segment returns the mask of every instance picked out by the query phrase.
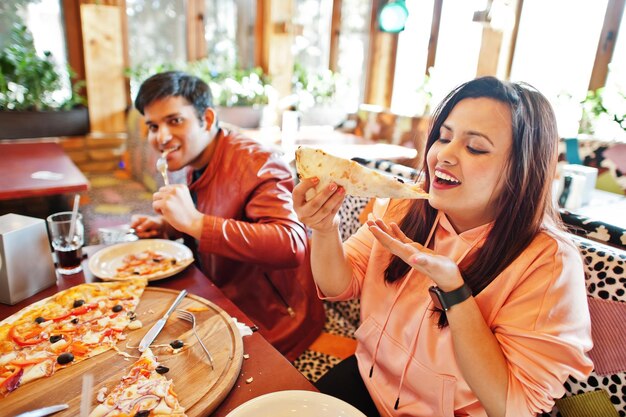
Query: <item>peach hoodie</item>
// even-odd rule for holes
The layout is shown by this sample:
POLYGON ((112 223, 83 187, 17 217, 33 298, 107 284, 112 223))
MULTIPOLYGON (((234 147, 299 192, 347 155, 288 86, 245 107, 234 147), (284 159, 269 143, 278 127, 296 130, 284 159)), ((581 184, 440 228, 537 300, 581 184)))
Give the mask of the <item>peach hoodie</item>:
MULTIPOLYGON (((384 284, 383 275, 389 261, 389 255, 364 225, 343 245, 354 271, 351 283, 343 293, 329 300, 361 299, 361 325, 355 334, 358 342, 356 351, 360 372, 381 416, 486 416, 486 412, 465 381, 455 360, 449 327, 439 330, 428 290, 433 281, 413 269, 405 279, 394 285, 384 284), (398 397, 398 409, 393 409, 398 397), (374 361, 373 373, 369 375, 374 361)), ((592 348, 590 320, 587 303, 582 260, 576 248, 545 233, 540 233, 523 253, 475 298, 486 321, 498 340, 509 366, 506 417, 530 416, 553 407, 554 399, 564 395, 563 384, 569 374, 581 380, 592 370, 592 363, 585 353, 592 348)), ((483 242, 490 224, 457 234, 445 215, 440 215, 434 234, 434 251, 458 261, 467 254, 471 255, 483 242)), ((401 216, 387 213, 388 200, 379 200, 375 205, 374 214, 389 221, 399 221, 401 216)))

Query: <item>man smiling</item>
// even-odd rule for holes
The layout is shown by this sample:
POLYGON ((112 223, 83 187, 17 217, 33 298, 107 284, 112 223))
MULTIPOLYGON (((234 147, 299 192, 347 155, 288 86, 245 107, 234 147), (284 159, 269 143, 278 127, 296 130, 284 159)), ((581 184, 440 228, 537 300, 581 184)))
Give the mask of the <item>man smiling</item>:
POLYGON ((145 117, 150 145, 159 153, 166 151, 169 170, 187 169, 187 185, 171 185, 160 188, 153 196, 153 207, 158 216, 135 216, 132 225, 140 238, 159 237, 172 238, 186 235, 195 247, 199 267, 227 296, 259 326, 262 335, 290 360, 294 360, 320 333, 324 320, 323 308, 316 294, 310 270, 308 244, 306 230, 294 213, 291 193, 294 186, 294 180, 288 167, 279 156, 251 139, 219 128, 209 86, 199 78, 180 72, 165 72, 150 77, 141 86, 135 102, 136 107, 145 117))

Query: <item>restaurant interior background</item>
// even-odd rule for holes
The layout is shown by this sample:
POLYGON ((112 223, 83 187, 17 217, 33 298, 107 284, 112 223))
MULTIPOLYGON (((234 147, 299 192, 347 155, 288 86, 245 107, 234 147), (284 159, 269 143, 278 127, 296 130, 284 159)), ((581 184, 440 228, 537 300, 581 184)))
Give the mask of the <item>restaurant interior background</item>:
MULTIPOLYGON (((484 74, 531 84, 547 96, 556 111, 562 143, 560 159, 565 163, 587 166, 598 170, 595 186, 603 200, 574 211, 562 210, 561 217, 575 226, 588 241, 576 241, 586 259, 586 277, 600 297, 623 302, 623 283, 610 275, 623 275, 626 244, 626 175, 626 57, 625 0, 147 0, 1 0, 0 11, 0 143, 56 142, 88 179, 89 190, 80 193, 80 205, 89 244, 99 243, 97 229, 127 223, 132 213, 151 212, 152 192, 163 184, 154 164, 158 156, 146 144, 145 126, 131 104, 140 81, 157 71, 176 68, 196 73, 211 84, 220 120, 276 147, 285 146, 285 131, 295 129, 302 139, 324 136, 329 147, 346 138, 371 145, 385 144, 413 156, 394 160, 408 169, 394 172, 410 176, 418 163, 432 108, 457 84, 484 74), (66 102, 81 103, 73 93, 82 94, 89 123, 70 128, 72 118, 65 113, 59 126, 51 121, 19 123, 18 110, 54 109, 66 102), (11 70, 41 88, 52 71, 62 76, 54 91, 35 95, 45 103, 27 104, 27 90, 7 78, 11 70), (23 23, 31 34, 38 61, 33 55, 26 32, 12 32, 15 23, 23 23), (37 133, 16 133, 16 128, 40 127, 37 133), (34 62, 50 61, 53 66, 35 66, 34 62), (58 127, 71 129, 69 134, 51 130, 58 127), (596 241, 612 246, 598 250, 596 241), (23 62, 19 69, 6 62, 23 62)), ((358 306, 338 304, 327 311, 328 323, 322 338, 295 365, 312 381, 354 350, 353 332, 358 324, 358 306)), ((0 201, 0 214, 13 212, 40 217, 49 208, 50 198, 0 201)), ((568 393, 593 388, 569 381, 568 393)), ((346 234, 360 225, 357 218, 346 219, 346 234)), ((626 399, 610 399, 617 409, 626 403, 626 399)), ((40 118, 56 111, 37 111, 40 118)))
MULTIPOLYGON (((300 135, 329 136, 328 144, 333 145, 329 129, 355 135, 366 143, 385 143, 418 150, 415 157, 397 158, 396 162, 417 167, 432 108, 454 85, 483 74, 532 84, 547 96, 556 110, 566 160, 599 168, 597 188, 623 195, 626 188, 626 119, 626 36, 622 30, 625 0, 387 0, 4 0, 0 5, 0 65, 4 74, 0 82, 0 141, 54 141, 61 144, 65 152, 89 179, 90 191, 80 195, 92 244, 96 228, 126 221, 132 212, 150 211, 151 192, 159 186, 154 153, 147 147, 143 123, 131 103, 140 82, 154 72, 177 68, 195 73, 211 83, 220 120, 246 130, 251 136, 280 144, 281 127, 288 128, 287 117, 296 114, 300 135), (64 116, 58 124, 74 133, 57 133, 52 122, 19 122, 17 110, 53 110, 63 103, 84 104, 81 126, 69 127, 72 117, 64 116), (28 104, 29 91, 15 82, 20 76, 37 87, 32 94, 46 103, 28 104), (41 92, 50 71, 61 77, 53 92, 41 92), (47 67, 30 63, 34 55, 51 64, 47 67), (15 132, 22 128, 38 127, 40 132, 15 132), (14 28, 20 23, 27 27, 19 36, 14 28), (30 64, 10 67, 11 60, 30 64)), ((2 213, 23 208, 19 202, 3 201, 2 213)), ((45 205, 45 199, 28 203, 29 208, 45 205)))
MULTIPOLYGON (((626 39, 624 26, 624 0, 388 0, 4 0, 0 5, 0 65, 4 74, 0 82, 0 141, 55 141, 89 179, 90 190, 80 195, 90 242, 97 243, 96 228, 125 223, 132 213, 150 211, 151 194, 160 184, 155 165, 157 156, 148 148, 143 123, 131 104, 140 82, 153 73, 167 69, 184 69, 210 82, 221 121, 245 130, 251 136, 279 146, 289 120, 297 117, 295 128, 305 138, 328 136, 326 143, 331 147, 335 138, 328 129, 354 135, 364 143, 384 143, 417 150, 394 161, 414 167, 418 166, 431 110, 456 84, 484 74, 532 84, 547 96, 556 110, 566 160, 599 168, 597 188, 623 195, 626 189, 626 39), (64 113, 59 124, 38 118, 62 112, 36 112, 39 122, 19 122, 17 110, 54 110, 66 102, 65 107, 76 104, 77 117, 64 113), (50 71, 60 79, 45 92, 41 92, 50 71), (16 34, 15 24, 25 24, 26 31, 16 34), (33 56, 51 64, 34 65, 33 56), (10 67, 11 60, 30 64, 10 67), (24 89, 15 80, 35 85, 24 89), (30 103, 28 88, 38 101, 30 103), (35 126, 40 131, 20 131, 35 126)), ((1 201, 2 213, 39 208, 50 211, 45 198, 23 204, 18 201, 1 201)))

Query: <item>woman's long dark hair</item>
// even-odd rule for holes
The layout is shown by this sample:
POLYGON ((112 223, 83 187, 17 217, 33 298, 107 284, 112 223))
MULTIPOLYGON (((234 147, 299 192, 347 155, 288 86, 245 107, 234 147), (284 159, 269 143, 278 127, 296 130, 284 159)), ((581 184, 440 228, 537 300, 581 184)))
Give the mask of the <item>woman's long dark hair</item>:
MULTIPOLYGON (((426 159, 428 151, 439 137, 441 126, 455 106, 462 100, 468 98, 491 98, 506 104, 511 109, 513 144, 506 166, 505 185, 497 198, 495 220, 483 246, 479 248, 475 255, 465 259, 459 266, 463 278, 472 290, 473 295, 477 295, 522 253, 545 224, 554 225, 560 224, 551 196, 552 183, 556 173, 557 159, 558 133, 553 109, 545 97, 527 84, 503 82, 493 77, 483 77, 468 82, 456 88, 443 100, 434 113, 424 152, 423 165, 426 191, 431 185, 426 159)), ((437 210, 430 206, 427 200, 414 200, 399 225, 407 236, 417 242, 424 244, 437 216, 437 210)), ((394 255, 385 272, 385 280, 390 283, 399 280, 409 272, 410 266, 394 255)), ((447 325, 445 314, 440 315, 439 326, 447 325)))

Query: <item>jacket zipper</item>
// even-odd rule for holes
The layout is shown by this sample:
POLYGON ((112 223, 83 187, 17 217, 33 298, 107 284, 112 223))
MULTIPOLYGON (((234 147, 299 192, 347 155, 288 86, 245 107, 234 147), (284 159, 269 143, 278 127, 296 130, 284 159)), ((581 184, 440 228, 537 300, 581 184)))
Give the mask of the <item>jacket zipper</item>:
POLYGON ((279 299, 284 305, 290 317, 294 318, 296 316, 295 312, 292 308, 287 302, 286 300, 275 285, 271 280, 268 274, 264 272, 263 274, 272 289, 279 299))

